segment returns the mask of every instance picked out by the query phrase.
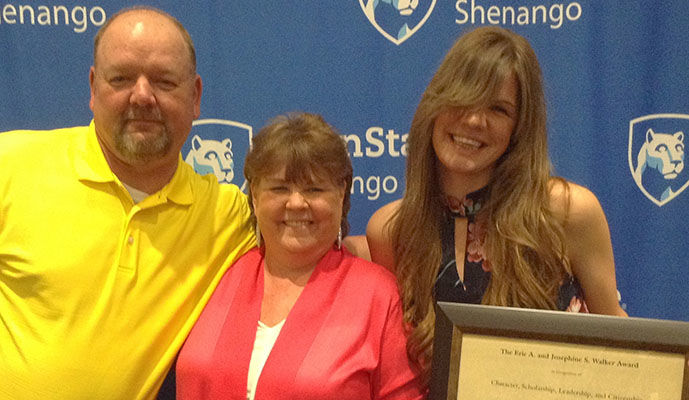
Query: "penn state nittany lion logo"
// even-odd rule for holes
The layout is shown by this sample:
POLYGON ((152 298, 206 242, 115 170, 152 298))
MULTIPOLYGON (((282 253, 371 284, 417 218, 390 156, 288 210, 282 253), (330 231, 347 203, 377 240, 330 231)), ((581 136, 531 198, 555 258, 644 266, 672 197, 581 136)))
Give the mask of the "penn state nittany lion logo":
POLYGON ((375 28, 386 38, 397 45, 399 45, 413 35, 426 21, 430 15, 435 5, 436 0, 359 0, 361 8, 368 19, 375 28))
POLYGON ((680 194, 689 184, 689 178, 684 171, 685 148, 684 141, 684 132, 689 125, 689 115, 677 114, 657 114, 634 119, 630 123, 629 163, 633 178, 637 185, 646 196, 658 206, 662 206, 680 194), (636 164, 632 163, 635 158, 636 164), (635 135, 635 131, 640 134, 635 135))
POLYGON ((246 182, 243 176, 243 164, 252 139, 252 127, 239 122, 219 119, 205 119, 194 121, 192 131, 182 150, 182 154, 186 154, 185 161, 194 168, 195 172, 202 175, 213 174, 220 183, 231 183, 239 186, 242 190, 246 190, 246 182))
POLYGON ((210 173, 214 174, 220 183, 230 183, 234 177, 234 166, 232 148, 232 141, 229 139, 225 139, 221 142, 214 140, 207 140, 201 139, 198 135, 194 135, 191 141, 191 150, 184 160, 193 167, 196 172, 202 175, 210 173))

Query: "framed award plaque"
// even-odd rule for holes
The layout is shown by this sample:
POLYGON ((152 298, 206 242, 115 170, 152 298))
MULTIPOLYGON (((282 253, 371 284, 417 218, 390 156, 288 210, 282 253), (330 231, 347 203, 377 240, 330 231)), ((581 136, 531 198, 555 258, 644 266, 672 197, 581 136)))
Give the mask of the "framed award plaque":
POLYGON ((522 399, 537 400, 569 399, 574 400, 689 400, 689 322, 620 317, 538 310, 441 302, 437 304, 430 400, 518 400, 522 399))

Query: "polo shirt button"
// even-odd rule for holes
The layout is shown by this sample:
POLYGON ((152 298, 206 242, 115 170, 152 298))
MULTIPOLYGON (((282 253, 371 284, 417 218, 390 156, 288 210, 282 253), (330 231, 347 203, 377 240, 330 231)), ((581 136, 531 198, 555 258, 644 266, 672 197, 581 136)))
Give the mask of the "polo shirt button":
POLYGON ((133 236, 129 236, 127 240, 128 244, 131 244, 129 245, 133 244, 134 240, 133 236))

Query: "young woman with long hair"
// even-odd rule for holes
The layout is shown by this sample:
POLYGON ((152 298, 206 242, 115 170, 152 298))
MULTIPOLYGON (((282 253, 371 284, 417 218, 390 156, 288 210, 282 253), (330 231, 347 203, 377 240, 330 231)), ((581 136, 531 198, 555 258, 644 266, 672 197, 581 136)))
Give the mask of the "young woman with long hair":
POLYGON ((546 111, 540 68, 534 51, 526 39, 506 29, 482 26, 460 37, 450 50, 424 93, 414 116, 409 134, 405 193, 402 199, 388 204, 374 214, 366 230, 372 260, 387 267, 396 273, 403 302, 405 320, 410 329, 409 356, 423 365, 430 361, 435 317, 434 301, 449 301, 556 310, 584 311, 625 316, 625 311, 619 306, 611 241, 604 213, 595 195, 585 188, 552 175, 547 146, 546 111))

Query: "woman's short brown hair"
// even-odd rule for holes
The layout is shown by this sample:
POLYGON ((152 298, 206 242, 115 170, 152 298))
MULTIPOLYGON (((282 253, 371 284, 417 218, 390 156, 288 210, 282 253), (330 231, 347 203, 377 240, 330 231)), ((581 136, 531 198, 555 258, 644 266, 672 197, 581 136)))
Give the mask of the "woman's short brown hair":
POLYGON ((251 149, 247 155, 244 167, 244 174, 249 184, 249 194, 251 198, 251 186, 259 183, 261 179, 284 167, 286 181, 301 183, 309 183, 316 179, 326 180, 345 189, 342 210, 341 228, 343 238, 348 233, 349 227, 347 216, 350 206, 350 196, 353 172, 345 142, 335 129, 324 120, 320 115, 308 113, 292 113, 275 117, 253 137, 251 149))

